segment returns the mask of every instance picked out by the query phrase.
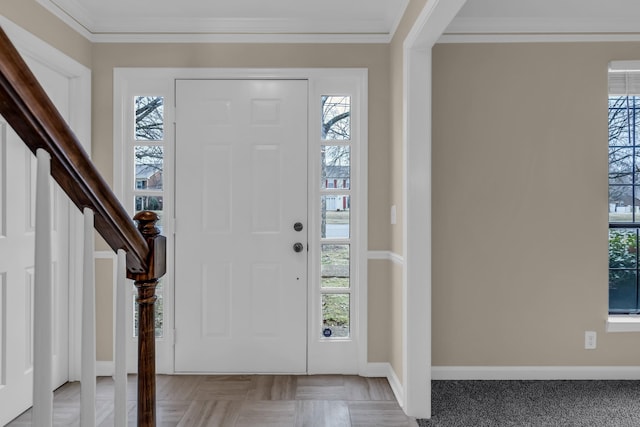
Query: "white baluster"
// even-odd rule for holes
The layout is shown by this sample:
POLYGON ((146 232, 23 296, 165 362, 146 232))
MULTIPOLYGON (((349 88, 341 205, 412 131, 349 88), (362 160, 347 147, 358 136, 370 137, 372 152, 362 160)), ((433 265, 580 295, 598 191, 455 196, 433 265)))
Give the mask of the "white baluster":
POLYGON ((50 156, 44 149, 37 149, 36 209, 36 219, 34 283, 34 348, 33 401, 32 422, 34 426, 45 427, 52 426, 53 414, 53 386, 52 382, 53 334, 53 318, 52 314, 53 288, 51 270, 52 260, 52 209, 50 189, 50 156))
POLYGON ((114 390, 115 394, 114 399, 114 426, 127 427, 127 380, 126 357, 126 348, 128 336, 126 324, 127 298, 130 286, 126 279, 126 252, 120 248, 117 253, 116 307, 115 338, 115 373, 114 377, 115 385, 114 390))
POLYGON ((84 236, 83 269, 82 311, 81 350, 81 402, 80 425, 84 427, 90 427, 95 426, 96 412, 96 350, 95 275, 94 252, 95 248, 94 227, 94 212, 88 208, 84 208, 84 236))

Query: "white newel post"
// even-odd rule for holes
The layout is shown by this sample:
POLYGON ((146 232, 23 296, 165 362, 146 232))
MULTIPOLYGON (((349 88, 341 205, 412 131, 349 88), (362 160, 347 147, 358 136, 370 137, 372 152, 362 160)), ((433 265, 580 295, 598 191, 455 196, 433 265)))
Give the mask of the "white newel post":
POLYGON ((128 422, 127 415, 127 378, 126 355, 127 335, 126 318, 127 300, 128 288, 131 286, 127 284, 126 275, 126 252, 120 248, 117 253, 116 305, 115 338, 115 353, 114 357, 115 365, 115 372, 114 379, 115 385, 114 390, 115 394, 114 399, 114 425, 119 426, 126 427, 128 422))
POLYGON ((95 401, 96 397, 96 320, 95 309, 96 305, 95 296, 95 269, 94 252, 95 248, 94 227, 94 212, 88 208, 84 208, 84 239, 83 262, 82 313, 81 342, 81 402, 80 425, 84 427, 95 427, 96 411, 95 401))
POLYGON ((36 218, 34 284, 34 312, 33 401, 32 421, 34 426, 45 427, 52 426, 53 414, 53 396, 52 369, 53 347, 53 313, 52 248, 52 209, 50 189, 50 156, 44 149, 37 149, 36 207, 36 218))

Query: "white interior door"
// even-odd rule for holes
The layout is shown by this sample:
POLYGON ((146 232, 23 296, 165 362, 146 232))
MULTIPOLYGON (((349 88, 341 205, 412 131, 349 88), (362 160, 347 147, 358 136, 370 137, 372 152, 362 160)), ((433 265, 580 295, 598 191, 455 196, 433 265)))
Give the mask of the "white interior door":
POLYGON ((302 80, 176 80, 176 142, 175 325, 176 331, 175 372, 285 373, 306 373, 307 318, 307 82, 302 80), (293 251, 295 242, 303 244, 300 252, 293 251), (297 222, 303 227, 299 232, 293 227, 297 222))
MULTIPOLYGON (((0 116, 0 425, 4 425, 31 406, 33 382, 33 302, 35 210, 35 187, 36 167, 35 158, 4 120, 0 116)), ((52 326, 53 340, 53 377, 54 389, 68 380, 69 367, 68 362, 68 202, 65 195, 52 181, 54 207, 53 262, 52 266, 54 293, 53 307, 54 317, 52 326)), ((69 105, 69 84, 68 79, 40 63, 27 60, 30 66, 60 110, 66 117, 69 105)))

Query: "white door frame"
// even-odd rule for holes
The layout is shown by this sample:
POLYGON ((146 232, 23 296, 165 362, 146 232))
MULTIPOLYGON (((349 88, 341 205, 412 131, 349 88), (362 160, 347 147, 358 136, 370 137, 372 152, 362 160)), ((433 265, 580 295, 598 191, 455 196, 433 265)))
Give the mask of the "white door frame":
MULTIPOLYGON (((91 70, 4 17, 0 15, 0 25, 22 55, 42 63, 69 79, 70 84, 69 105, 69 125, 74 132, 86 151, 90 154, 91 144, 91 70)), ((69 273, 69 380, 80 380, 80 342, 81 318, 82 256, 83 219, 81 213, 72 205, 69 210, 69 273)))
POLYGON ((403 181, 404 224, 403 229, 404 254, 403 289, 403 366, 404 410, 410 417, 431 418, 431 265, 432 249, 431 244, 432 194, 431 190, 432 104, 432 47, 467 0, 430 0, 426 4, 403 44, 404 77, 403 92, 404 108, 403 126, 404 130, 403 151, 404 176, 403 181))
MULTIPOLYGON (((359 373, 365 375, 369 372, 367 349, 367 266, 368 230, 367 143, 367 126, 368 108, 367 93, 368 83, 367 70, 360 68, 269 68, 265 69, 253 68, 115 68, 114 73, 114 190, 121 201, 126 194, 123 165, 127 164, 123 143, 126 139, 124 121, 128 106, 122 104, 133 95, 165 95, 165 105, 174 105, 174 80, 179 79, 259 79, 308 80, 310 85, 309 93, 313 94, 314 85, 319 88, 329 81, 343 79, 343 83, 355 79, 359 82, 357 90, 361 99, 360 110, 356 113, 361 124, 360 133, 362 145, 358 158, 359 165, 352 164, 352 173, 356 176, 359 187, 353 194, 358 194, 359 208, 352 214, 354 227, 352 232, 359 249, 357 257, 352 268, 352 277, 357 278, 359 285, 354 306, 358 307, 358 318, 352 320, 356 326, 357 339, 355 352, 345 351, 343 345, 331 362, 342 361, 349 366, 333 373, 359 373), (153 88, 161 88, 163 93, 157 93, 153 88)), ((168 287, 166 282, 173 281, 173 263, 169 263, 164 291, 165 305, 165 339, 157 344, 157 372, 162 373, 173 373, 173 343, 176 338, 174 334, 173 303, 172 295, 175 289, 172 282, 168 287), (161 360, 162 356, 171 352, 170 360, 161 360)), ((168 239, 168 258, 173 259, 171 238, 174 231, 178 225, 167 216, 164 231, 168 239)), ((320 164, 319 160, 309 164, 309 176, 319 170, 320 164)), ((335 369, 321 366, 316 369, 309 369, 310 374, 328 372, 335 369)), ((166 203, 173 207, 173 188, 168 188, 166 203)), ((309 246, 318 246, 319 238, 309 234, 309 246)), ((172 162, 165 162, 167 176, 174 173, 172 162)), ((169 125, 176 121, 165 109, 165 122, 169 125)), ((309 262, 309 278, 320 271, 309 262)), ((165 148, 168 156, 173 156, 175 146, 165 148)), ((313 198, 317 191, 309 192, 309 199, 313 198)), ((321 345, 318 352, 322 352, 327 346, 321 345)), ((310 316, 314 312, 313 307, 309 307, 310 316)), ((325 352, 324 359, 328 359, 329 352, 325 352)), ((314 209, 314 204, 310 202, 309 209, 314 209)), ((310 325, 309 340, 313 332, 310 325)), ((311 178, 310 183, 320 181, 311 178)), ((174 185, 165 183, 166 188, 174 185)), ((128 369, 132 368, 130 359, 128 369)))

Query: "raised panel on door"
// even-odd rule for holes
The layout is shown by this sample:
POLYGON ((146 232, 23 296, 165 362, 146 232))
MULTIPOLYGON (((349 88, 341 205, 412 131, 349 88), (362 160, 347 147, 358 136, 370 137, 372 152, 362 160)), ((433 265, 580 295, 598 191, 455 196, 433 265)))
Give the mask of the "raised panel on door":
POLYGON ((3 280, 2 309, 3 327, 0 331, 2 345, 0 385, 0 424, 4 425, 31 405, 33 350, 33 263, 34 245, 33 232, 30 221, 31 193, 31 172, 28 166, 30 153, 4 121, 0 118, 1 135, 0 142, 0 150, 2 157, 0 164, 0 174, 2 181, 0 188, 0 199, 2 199, 4 231, 0 238, 0 276, 3 280))
POLYGON ((295 232, 292 224, 307 221, 306 170, 307 146, 307 81, 248 80, 177 80, 176 85, 176 326, 175 366, 177 372, 306 372, 307 252, 297 253, 291 248, 296 241, 306 242, 306 232, 295 232))

